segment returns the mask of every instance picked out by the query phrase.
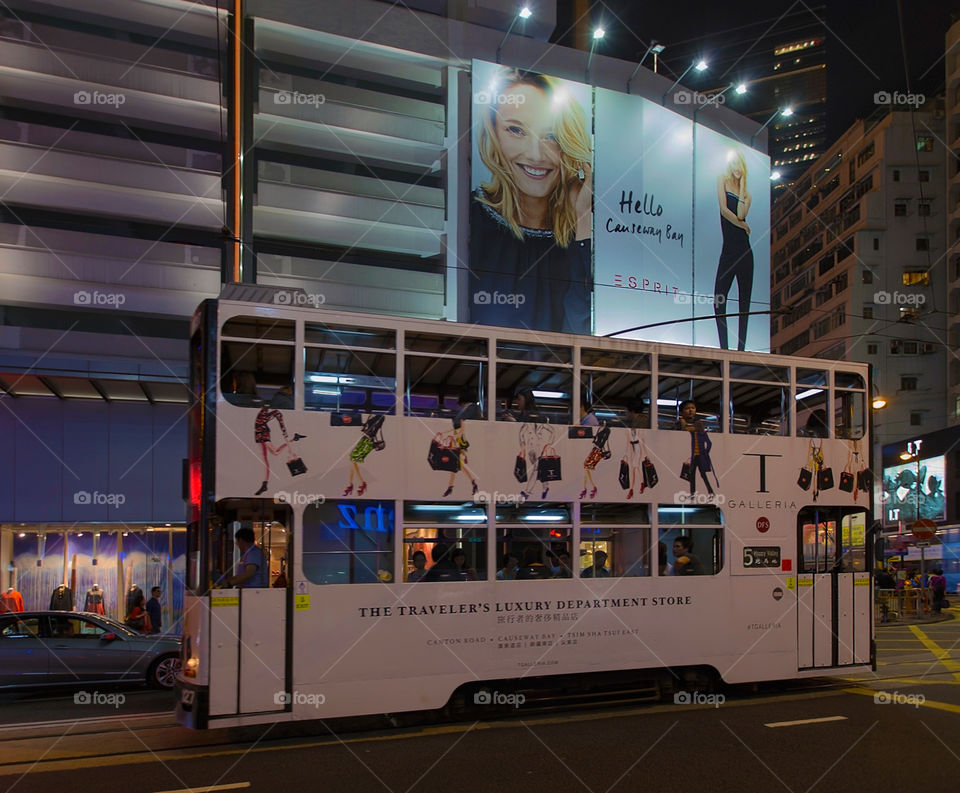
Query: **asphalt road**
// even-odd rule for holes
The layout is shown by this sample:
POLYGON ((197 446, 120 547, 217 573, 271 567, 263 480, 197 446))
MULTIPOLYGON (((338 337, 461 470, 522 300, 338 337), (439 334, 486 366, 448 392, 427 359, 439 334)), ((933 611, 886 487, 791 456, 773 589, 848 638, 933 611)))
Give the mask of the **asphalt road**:
POLYGON ((280 728, 260 728, 252 734, 193 733, 169 725, 169 718, 122 714, 107 722, 78 722, 28 738, 0 737, 0 793, 61 790, 96 793, 182 791, 343 791, 347 793, 526 791, 609 793, 613 791, 736 791, 797 791, 954 790, 960 770, 960 620, 933 625, 879 628, 878 635, 879 670, 792 692, 730 690, 727 699, 696 705, 668 703, 582 712, 508 718, 392 732, 334 735, 315 722, 317 736, 276 738, 280 728))

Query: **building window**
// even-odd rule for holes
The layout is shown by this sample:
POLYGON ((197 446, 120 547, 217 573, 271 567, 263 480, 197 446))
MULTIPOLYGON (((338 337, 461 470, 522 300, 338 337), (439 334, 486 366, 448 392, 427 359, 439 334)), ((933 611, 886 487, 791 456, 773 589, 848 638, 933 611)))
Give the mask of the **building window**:
POLYGON ((864 305, 862 313, 862 317, 865 319, 873 319, 873 305, 864 305))
POLYGON ((918 237, 916 240, 916 251, 930 251, 930 242, 929 238, 925 237, 918 237))
POLYGON ((922 414, 919 412, 910 412, 910 426, 922 426, 922 414))
POLYGON ((918 341, 904 341, 902 349, 904 355, 916 355, 918 352, 918 341))
POLYGON ((928 271, 924 270, 908 270, 903 273, 902 278, 903 284, 907 286, 917 285, 928 286, 930 283, 930 276, 928 271))
POLYGON ((894 212, 895 216, 900 217, 905 217, 907 214, 907 199, 896 199, 895 202, 894 212))
MULTIPOLYGON (((933 152, 934 138, 928 135, 918 135, 916 139, 916 151, 933 152)), ((925 181, 922 178, 921 181, 925 181)))
POLYGON ((867 355, 879 355, 879 345, 876 343, 867 343, 867 355))
POLYGON ((862 270, 862 284, 873 284, 873 273, 868 270, 862 270))
POLYGON ((932 215, 931 208, 931 202, 927 201, 920 201, 918 204, 918 215, 921 216, 928 217, 932 215))
POLYGON ((892 173, 892 179, 895 183, 900 181, 900 170, 898 169, 894 169, 892 173))
POLYGON ((930 182, 930 174, 929 170, 920 170, 918 176, 919 182, 930 182))
POLYGON ((918 387, 918 378, 915 376, 902 376, 900 380, 900 391, 915 391, 918 387))
POLYGON ((880 247, 880 243, 879 238, 875 237, 873 239, 873 250, 875 251, 879 251, 880 247))

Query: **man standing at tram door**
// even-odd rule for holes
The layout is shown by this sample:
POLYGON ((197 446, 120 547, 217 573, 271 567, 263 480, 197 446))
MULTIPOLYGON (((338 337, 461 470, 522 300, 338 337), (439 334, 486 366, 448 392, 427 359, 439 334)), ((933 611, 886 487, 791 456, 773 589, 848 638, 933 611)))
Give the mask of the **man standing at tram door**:
POLYGON ((241 555, 237 565, 236 574, 228 579, 228 583, 231 587, 246 588, 253 588, 264 587, 265 572, 263 554, 261 548, 255 544, 255 536, 252 528, 242 527, 235 534, 235 539, 241 555))

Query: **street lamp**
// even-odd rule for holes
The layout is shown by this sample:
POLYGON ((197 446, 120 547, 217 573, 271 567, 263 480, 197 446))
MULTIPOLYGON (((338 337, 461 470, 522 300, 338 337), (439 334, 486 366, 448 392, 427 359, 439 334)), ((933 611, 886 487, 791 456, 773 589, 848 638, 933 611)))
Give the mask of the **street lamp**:
POLYGON ((781 109, 779 107, 764 123, 751 138, 750 143, 751 147, 756 138, 779 114, 786 118, 791 116, 793 113, 793 108, 789 106, 781 109))
POLYGON ((496 63, 500 65, 501 59, 501 50, 517 22, 518 19, 525 20, 532 16, 532 12, 528 6, 524 5, 513 19, 504 36, 497 48, 496 53, 496 63))
POLYGON ((590 83, 590 68, 592 60, 597 44, 605 36, 605 31, 602 27, 598 27, 593 30, 592 40, 585 72, 585 82, 590 83))
POLYGON ((626 93, 630 95, 630 84, 644 62, 647 55, 653 52, 655 57, 654 61, 656 65, 656 56, 663 52, 665 48, 664 45, 652 40, 646 51, 628 79, 626 85, 626 93))
POLYGON ((665 104, 667 96, 669 95, 691 70, 695 68, 699 72, 705 71, 708 67, 706 61, 701 59, 701 60, 692 62, 684 71, 668 90, 664 93, 661 104, 665 104))

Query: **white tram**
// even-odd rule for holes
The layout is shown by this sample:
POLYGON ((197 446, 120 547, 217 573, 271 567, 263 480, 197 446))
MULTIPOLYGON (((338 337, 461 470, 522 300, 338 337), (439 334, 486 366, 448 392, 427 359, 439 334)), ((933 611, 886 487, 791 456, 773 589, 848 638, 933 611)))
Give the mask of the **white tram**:
POLYGON ((192 383, 197 399, 190 418, 188 579, 182 678, 177 682, 180 723, 197 728, 438 709, 459 691, 547 676, 705 668, 729 683, 825 675, 872 665, 870 498, 866 365, 238 302, 205 300, 192 320, 192 383), (265 560, 259 587, 228 588, 239 554, 233 537, 239 528, 252 529, 265 560), (677 429, 681 403, 694 400, 696 417, 677 429), (589 400, 599 425, 580 425, 581 405, 589 400), (692 461, 693 483, 680 478, 692 461), (535 404, 515 403, 517 392, 535 404))

